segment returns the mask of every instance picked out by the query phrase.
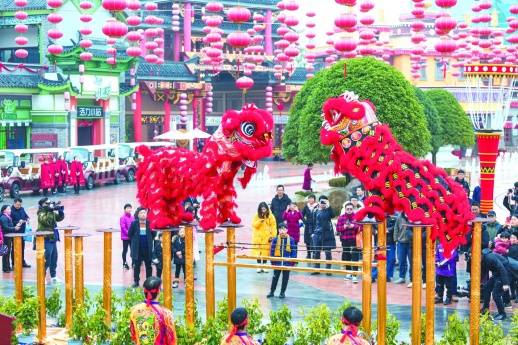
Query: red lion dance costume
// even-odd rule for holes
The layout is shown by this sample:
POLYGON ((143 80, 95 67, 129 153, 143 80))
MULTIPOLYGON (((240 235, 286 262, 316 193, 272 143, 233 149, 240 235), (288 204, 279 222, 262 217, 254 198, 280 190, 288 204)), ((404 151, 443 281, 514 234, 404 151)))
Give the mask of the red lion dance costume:
POLYGON ((465 237, 469 230, 468 222, 473 218, 466 193, 462 187, 449 178, 445 171, 424 160, 419 160, 402 149, 393 136, 388 126, 378 122, 375 113, 375 107, 368 101, 360 102, 354 93, 347 92, 339 97, 328 99, 323 106, 323 127, 320 134, 322 144, 333 146, 331 157, 335 164, 335 173, 349 173, 360 180, 368 192, 368 196, 364 201, 365 207, 357 213, 356 220, 362 220, 368 215, 375 216, 377 220, 384 220, 386 214, 393 214, 395 210, 404 212, 410 222, 433 225, 432 239, 439 238, 447 253, 465 241, 465 237))
POLYGON ((200 226, 205 230, 212 229, 224 222, 240 223, 240 219, 236 214, 235 192, 233 181, 241 166, 245 165, 244 177, 239 179, 244 189, 256 170, 257 160, 271 156, 272 151, 271 134, 273 127, 273 118, 270 113, 251 104, 246 104, 241 111, 230 110, 224 114, 219 128, 208 141, 201 153, 179 148, 164 148, 154 151, 145 146, 140 146, 137 151, 144 157, 137 172, 138 198, 142 206, 150 209, 149 218, 152 228, 159 229, 179 225, 183 222, 192 221, 192 213, 185 213, 182 203, 189 196, 203 196, 200 212, 201 218, 200 226))

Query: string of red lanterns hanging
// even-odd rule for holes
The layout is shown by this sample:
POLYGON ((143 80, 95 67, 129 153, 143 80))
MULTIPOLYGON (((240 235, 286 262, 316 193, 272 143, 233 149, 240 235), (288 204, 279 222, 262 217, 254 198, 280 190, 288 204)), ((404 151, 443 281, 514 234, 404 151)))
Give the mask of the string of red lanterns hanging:
MULTIPOLYGON (((28 42, 28 38, 22 35, 28 31, 28 26, 22 23, 28 18, 28 13, 22 9, 27 6, 27 0, 15 0, 15 5, 21 9, 15 12, 15 18, 20 22, 15 26, 15 30, 19 35, 15 39, 15 43, 19 46, 25 46, 28 42)), ((28 55, 28 51, 23 48, 18 48, 15 52, 15 56, 20 59, 25 59, 28 55)))
POLYGON ((47 5, 54 11, 47 16, 47 21, 54 25, 47 32, 47 36, 54 42, 47 47, 47 52, 53 55, 60 55, 63 51, 63 46, 55 42, 60 39, 64 34, 57 28, 57 24, 62 21, 62 16, 55 12, 62 6, 63 2, 62 0, 47 0, 47 5))

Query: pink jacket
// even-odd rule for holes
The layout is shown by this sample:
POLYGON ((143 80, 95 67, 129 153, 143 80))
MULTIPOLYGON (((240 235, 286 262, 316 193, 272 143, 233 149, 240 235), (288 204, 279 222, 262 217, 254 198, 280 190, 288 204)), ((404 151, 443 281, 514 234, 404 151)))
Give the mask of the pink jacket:
POLYGON ((505 242, 498 238, 496 239, 495 240, 495 247, 493 251, 493 252, 501 255, 505 255, 507 254, 510 247, 510 242, 505 242))
POLYGON ((289 236, 293 238, 296 244, 297 243, 298 243, 300 239, 300 226, 299 222, 303 217, 300 211, 285 211, 283 215, 283 218, 286 222, 286 224, 289 236))
POLYGON ((121 240, 129 240, 128 232, 132 222, 134 221, 134 217, 130 214, 125 213, 121 216, 120 220, 121 238, 121 240))

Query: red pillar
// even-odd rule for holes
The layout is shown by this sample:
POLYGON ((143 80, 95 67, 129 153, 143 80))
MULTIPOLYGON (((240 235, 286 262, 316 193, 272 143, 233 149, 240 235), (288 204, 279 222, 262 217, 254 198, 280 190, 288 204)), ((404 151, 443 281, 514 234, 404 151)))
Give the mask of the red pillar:
POLYGON ((140 88, 136 93, 136 98, 135 102, 136 108, 134 112, 133 124, 134 130, 134 138, 135 142, 141 142, 142 140, 142 96, 140 88))
POLYGON ((498 150, 501 132, 497 131, 491 132, 476 132, 480 161, 480 175, 481 201, 480 208, 482 213, 484 214, 493 209, 493 197, 494 191, 495 169, 496 161, 498 154, 498 150))
POLYGON ((170 131, 171 113, 171 107, 169 99, 169 90, 165 90, 165 98, 163 107, 164 111, 164 121, 163 132, 167 132, 170 131))

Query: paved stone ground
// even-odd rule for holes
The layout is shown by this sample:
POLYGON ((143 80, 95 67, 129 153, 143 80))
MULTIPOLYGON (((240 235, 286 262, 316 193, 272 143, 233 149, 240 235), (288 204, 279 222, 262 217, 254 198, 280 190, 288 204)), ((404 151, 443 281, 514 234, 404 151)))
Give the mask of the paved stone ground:
MULTIPOLYGON (((65 204, 66 217, 61 225, 70 224, 80 226, 82 231, 90 232, 92 236, 85 239, 85 277, 87 288, 98 290, 102 283, 102 236, 93 230, 104 227, 118 227, 118 220, 124 204, 129 202, 135 205, 136 184, 123 184, 118 186, 106 186, 89 191, 82 191, 78 197, 70 193, 56 196, 65 204)), ((346 299, 356 303, 361 303, 361 284, 356 285, 345 281, 340 276, 313 276, 303 273, 292 273, 285 300, 266 298, 271 279, 271 274, 257 274, 254 270, 238 269, 238 299, 249 298, 258 298, 265 312, 278 308, 284 303, 288 305, 297 317, 299 308, 311 307, 324 302, 334 309, 346 299)), ((260 164, 258 177, 246 191, 238 189, 238 197, 239 213, 243 219, 244 227, 237 232, 237 242, 249 242, 251 219, 260 201, 271 201, 276 184, 284 183, 289 196, 301 188, 303 167, 279 162, 269 162, 260 164)), ((388 308, 401 322, 401 336, 406 339, 410 326, 411 304, 411 290, 404 285, 396 285, 388 283, 388 308)), ((113 286, 116 291, 121 291, 132 283, 132 271, 122 270, 121 248, 122 244, 115 233, 113 253, 113 286)), ((437 335, 441 334, 449 314, 456 312, 467 317, 469 313, 469 304, 467 299, 463 299, 449 307, 436 306, 436 321, 437 335)), ((204 269, 202 252, 202 259, 196 267, 196 274, 199 278, 196 282, 196 295, 201 315, 204 315, 204 269)), ((327 180, 331 175, 332 165, 315 167, 313 175, 319 181, 315 189, 320 190, 325 189, 327 180)), ((27 246, 27 261, 34 265, 31 269, 24 269, 24 280, 26 284, 33 285, 36 277, 34 252, 27 246)), ((216 281, 217 299, 223 298, 226 293, 225 268, 216 268, 216 281)), ((0 273, 0 294, 9 295, 13 293, 13 274, 0 273)), ((174 290, 174 308, 177 315, 183 311, 184 291, 182 282, 179 289, 174 290)), ((35 225, 35 216, 38 197, 27 195, 24 199, 25 206, 32 218, 31 224, 35 225)), ((496 189, 497 200, 499 203, 510 181, 498 181, 496 189)), ((58 277, 63 279, 64 275, 62 244, 59 244, 59 254, 58 277)), ((373 320, 376 315, 376 284, 373 284, 373 320)), ((224 234, 217 234, 215 244, 224 242, 224 234)), ((225 252, 220 252, 216 258, 221 261, 225 261, 225 252)), ((202 235, 198 235, 199 248, 204 248, 202 235)), ((459 271, 463 271, 465 264, 461 259, 459 271)), ((459 284, 463 284, 465 277, 459 277, 459 284)), ((334 257, 338 259, 339 253, 334 253, 334 257)), ((503 218, 503 213, 500 209, 499 213, 503 218)))

